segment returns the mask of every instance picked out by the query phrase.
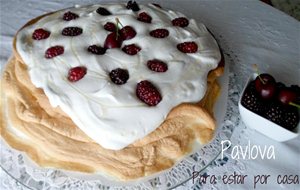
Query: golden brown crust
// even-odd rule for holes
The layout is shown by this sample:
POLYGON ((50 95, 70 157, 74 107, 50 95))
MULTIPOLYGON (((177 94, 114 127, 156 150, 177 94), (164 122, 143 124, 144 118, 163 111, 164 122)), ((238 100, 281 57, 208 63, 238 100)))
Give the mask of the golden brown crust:
MULTIPOLYGON (((195 140, 203 144, 209 142, 213 137, 215 126, 215 122, 213 118, 213 106, 221 89, 215 79, 223 73, 224 68, 224 64, 212 71, 208 75, 208 89, 204 98, 197 104, 184 103, 172 109, 164 122, 154 131, 142 139, 138 140, 122 150, 117 151, 105 149, 97 144, 78 128, 66 114, 59 108, 55 108, 51 107, 49 102, 43 91, 34 87, 29 78, 27 68, 16 49, 16 37, 13 44, 14 50, 14 56, 7 65, 2 80, 2 94, 5 90, 5 96, 2 96, 1 105, 1 126, 0 131, 3 138, 14 148, 25 152, 37 163, 42 166, 59 168, 85 172, 89 172, 102 171, 107 174, 122 180, 128 180, 143 177, 171 167, 180 159, 192 150, 192 146, 195 140), (13 127, 26 135, 27 139, 22 139, 12 132, 9 127, 13 127)), ((43 15, 27 23, 24 27, 34 23, 45 15, 43 15)))

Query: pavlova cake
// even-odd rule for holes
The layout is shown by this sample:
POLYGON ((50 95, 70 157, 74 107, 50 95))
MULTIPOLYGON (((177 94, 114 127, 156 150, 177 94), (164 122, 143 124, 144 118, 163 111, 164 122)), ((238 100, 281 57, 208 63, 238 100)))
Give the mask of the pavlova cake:
POLYGON ((13 43, 14 53, 3 72, 1 96, 1 135, 13 148, 26 152, 29 157, 41 166, 58 168, 76 171, 104 174, 118 180, 130 180, 140 178, 170 168, 178 161, 193 151, 197 144, 206 144, 212 139, 216 127, 212 109, 220 89, 215 79, 223 73, 224 66, 218 44, 203 24, 199 24, 180 13, 165 9, 156 4, 142 5, 129 1, 128 3, 100 4, 73 7, 40 16, 30 21, 17 32, 13 43))

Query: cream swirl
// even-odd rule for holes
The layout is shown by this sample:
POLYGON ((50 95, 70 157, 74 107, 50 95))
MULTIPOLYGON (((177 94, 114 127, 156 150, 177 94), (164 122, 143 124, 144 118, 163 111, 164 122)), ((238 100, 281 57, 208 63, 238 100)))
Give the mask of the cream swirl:
POLYGON ((216 68, 221 57, 217 43, 203 24, 197 24, 194 19, 189 19, 189 25, 184 28, 173 26, 171 21, 176 18, 183 17, 181 13, 159 8, 151 4, 147 5, 140 5, 140 11, 136 12, 126 9, 125 4, 104 4, 100 5, 77 6, 59 11, 44 17, 37 22, 20 30, 17 35, 17 50, 27 66, 32 83, 38 88, 42 88, 53 107, 59 106, 63 111, 67 113, 77 126, 96 142, 105 148, 117 150, 125 147, 156 129, 164 120, 171 109, 182 102, 197 102, 204 96, 206 89, 207 75, 210 70, 216 68), (109 32, 103 29, 103 25, 108 22, 114 22, 117 17, 123 25, 133 26, 137 34, 134 38, 123 42, 123 46, 134 43, 141 47, 141 51, 132 56, 125 54, 120 48, 108 49, 104 55, 94 55, 87 51, 87 47, 94 44, 103 46, 105 39, 109 32), (137 83, 143 80, 149 80, 158 88, 162 96, 162 101, 156 106, 150 107, 139 100, 136 96, 135 91, 137 83), (108 74, 112 70, 118 68, 128 69, 129 79, 125 85, 117 85, 111 82, 108 74), (78 66, 85 66, 88 70, 84 78, 74 83, 68 82, 67 77, 69 69, 78 66), (157 73, 149 70, 146 64, 148 60, 158 59, 168 63, 168 70, 164 73, 157 73), (193 40, 198 46, 198 52, 191 54, 186 54, 179 51, 176 46, 180 43, 193 40), (65 50, 64 54, 51 59, 44 58, 45 52, 50 46, 61 45, 65 50), (83 31, 81 35, 73 37, 67 37, 60 34, 63 29, 70 26, 82 27, 83 31), (50 37, 43 40, 31 40, 32 32, 39 27, 51 32, 50 37), (158 28, 163 28, 169 30, 169 37, 161 39, 150 37, 149 32, 158 28), (147 12, 152 18, 152 24, 137 21, 137 15, 142 12, 147 12), (78 14, 79 18, 69 21, 62 20, 63 14, 68 11, 78 14), (112 13, 112 15, 102 16, 95 11, 99 6, 104 7, 112 13))

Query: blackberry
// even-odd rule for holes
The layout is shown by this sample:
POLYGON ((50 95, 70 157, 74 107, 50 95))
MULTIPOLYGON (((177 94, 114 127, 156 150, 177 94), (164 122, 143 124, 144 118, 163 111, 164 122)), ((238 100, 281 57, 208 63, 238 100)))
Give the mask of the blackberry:
POLYGON ((159 28, 161 29, 157 29, 150 31, 149 35, 150 33, 150 37, 151 36, 155 38, 164 38, 168 36, 169 35, 169 31, 167 29, 159 28))
POLYGON ((137 18, 137 20, 142 21, 140 22, 151 23, 152 19, 152 17, 145 12, 143 12, 139 14, 137 18))
POLYGON ((116 84, 119 85, 125 84, 129 78, 129 74, 127 70, 119 68, 112 70, 109 74, 111 81, 116 84))
POLYGON ((297 126, 299 122, 299 116, 298 109, 295 107, 290 106, 287 108, 286 106, 286 110, 284 112, 282 124, 283 127, 287 129, 292 130, 297 127, 297 126))
POLYGON ((90 45, 92 46, 89 46, 87 50, 89 50, 87 51, 93 54, 100 55, 101 55, 105 54, 106 50, 107 49, 100 46, 94 45, 90 45))
POLYGON ((67 27, 62 30, 62 35, 67 36, 77 36, 81 34, 82 34, 83 31, 82 28, 78 27, 67 27))
POLYGON ((103 7, 99 7, 96 11, 97 13, 103 16, 107 16, 112 14, 107 10, 107 9, 103 7))
POLYGON ((40 28, 38 29, 37 29, 33 32, 32 37, 34 40, 41 40, 45 39, 49 37, 51 32, 48 31, 41 28, 40 28))
POLYGON ((63 20, 67 21, 74 20, 80 17, 75 13, 69 11, 65 13, 64 12, 63 19, 63 20))
POLYGON ((130 9, 135 12, 139 11, 140 9, 138 5, 135 1, 128 1, 127 5, 126 6, 127 9, 130 9))
POLYGON ((136 89, 136 94, 139 99, 146 104, 150 106, 156 106, 162 99, 162 97, 160 93, 156 87, 149 81, 147 80, 145 80, 138 83, 136 89))
POLYGON ((129 44, 131 45, 125 45, 122 49, 122 51, 129 55, 134 55, 138 53, 141 49, 140 47, 134 44, 129 44))
POLYGON ((241 104, 246 108, 253 112, 258 114, 261 115, 264 111, 265 106, 264 103, 257 92, 255 88, 255 82, 253 81, 249 83, 249 84, 246 88, 243 95, 242 94, 241 104))
POLYGON ((176 18, 172 20, 172 22, 173 26, 184 27, 188 26, 189 24, 189 20, 187 18, 183 17, 178 17, 180 18, 176 18))
POLYGON ((264 116, 267 119, 289 130, 293 130, 298 124, 299 120, 299 114, 297 108, 290 106, 285 106, 281 104, 278 102, 272 102, 268 107, 264 116))
POLYGON ((153 71, 156 72, 166 72, 168 69, 168 65, 164 62, 160 60, 154 59, 153 60, 149 60, 147 63, 148 68, 153 71))

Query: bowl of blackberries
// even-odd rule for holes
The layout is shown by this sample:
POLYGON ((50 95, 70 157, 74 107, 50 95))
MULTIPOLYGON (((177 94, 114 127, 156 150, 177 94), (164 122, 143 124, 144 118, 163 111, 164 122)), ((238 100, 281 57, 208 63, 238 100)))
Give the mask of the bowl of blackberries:
POLYGON ((276 81, 274 77, 266 72, 261 74, 255 73, 249 79, 240 97, 239 104, 239 109, 243 122, 248 126, 277 141, 281 142, 289 140, 298 136, 300 123, 299 122, 300 115, 299 110, 300 106, 300 87, 297 85, 293 85, 287 86, 281 82, 276 81))

